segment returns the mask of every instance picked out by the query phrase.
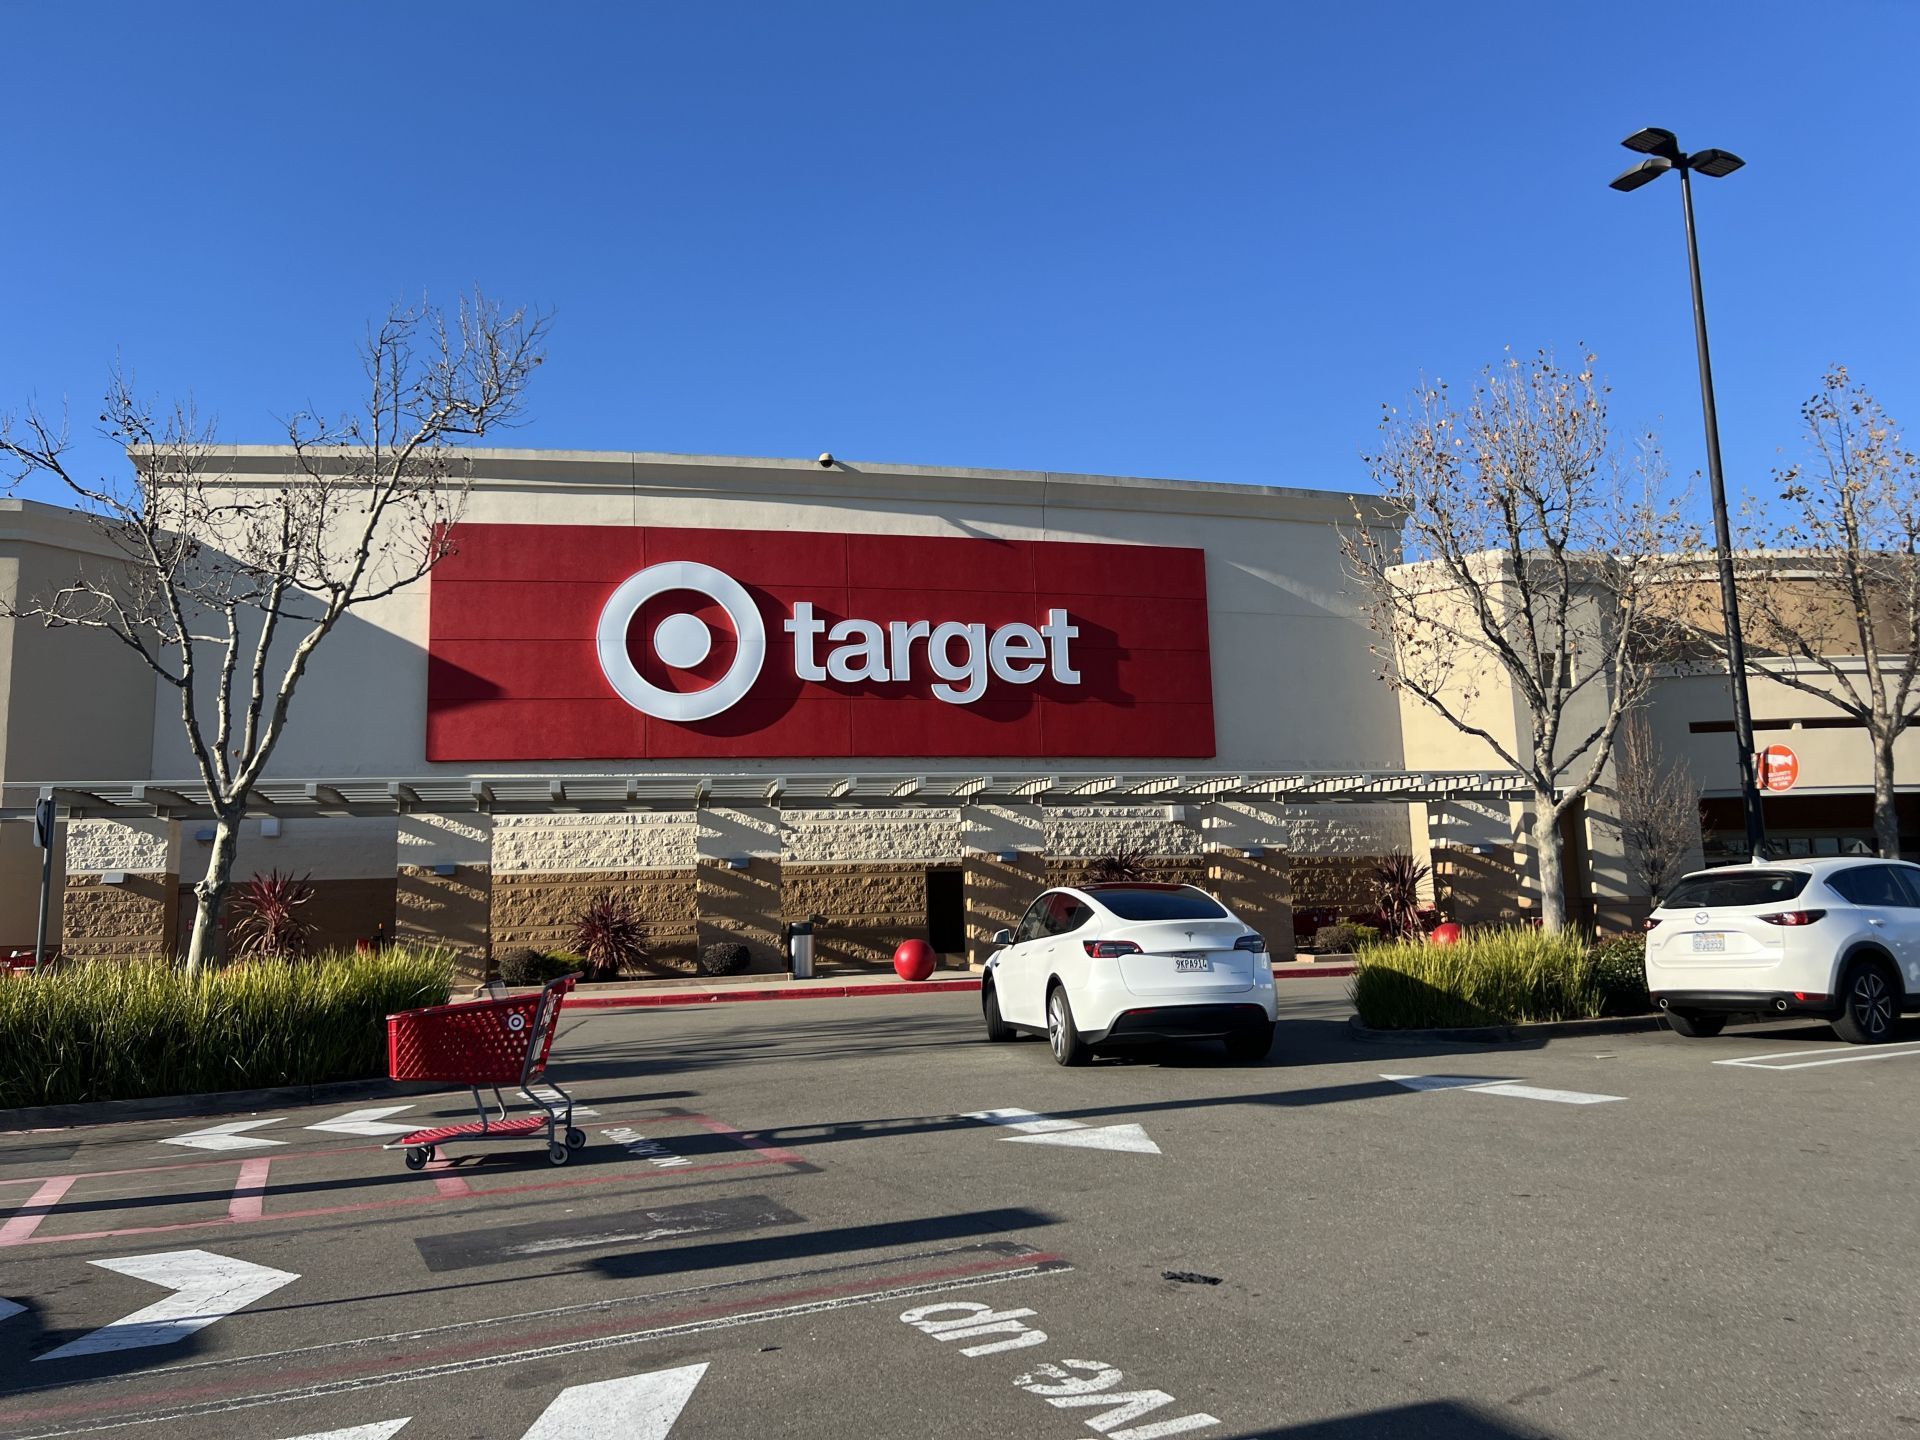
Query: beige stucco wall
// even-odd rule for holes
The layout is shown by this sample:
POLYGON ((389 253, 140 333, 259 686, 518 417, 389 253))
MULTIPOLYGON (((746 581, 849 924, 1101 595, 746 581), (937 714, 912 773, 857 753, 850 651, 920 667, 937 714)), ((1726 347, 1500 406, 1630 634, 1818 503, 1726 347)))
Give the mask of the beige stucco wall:
MULTIPOLYGON (((1393 769, 1402 758, 1393 708, 1378 703, 1363 625, 1345 594, 1333 528, 1353 516, 1346 497, 1329 492, 1060 475, 844 464, 827 473, 809 462, 562 452, 478 452, 466 519, 486 523, 605 524, 994 537, 1195 546, 1206 550, 1218 766, 1393 769)), ((355 613, 318 651, 272 769, 285 776, 408 775, 467 768, 429 766, 424 759, 428 583, 355 613)), ((186 756, 174 721, 155 719, 155 775, 184 774, 186 756)), ((690 768, 624 761, 511 767, 560 773, 690 768)), ((287 463, 279 451, 242 451, 232 463, 264 476, 287 463)), ((727 769, 778 772, 797 763, 788 759, 730 761, 727 769)), ((994 769, 1026 774, 1046 763, 996 759, 994 769)), ((901 768, 897 759, 852 762, 855 769, 901 768)), ((1076 770, 1102 763, 1092 757, 1071 762, 1076 770)))
MULTIPOLYGON (((118 643, 104 633, 69 628, 54 630, 0 616, 0 779, 66 779, 111 773, 145 778, 151 763, 155 680, 118 643)), ((67 580, 80 567, 103 567, 113 563, 112 552, 81 516, 55 506, 0 497, 0 598, 25 604, 67 580)), ((27 822, 0 822, 0 948, 31 944, 37 912, 41 859, 27 822)), ((59 935, 63 889, 55 870, 49 933, 59 935)))

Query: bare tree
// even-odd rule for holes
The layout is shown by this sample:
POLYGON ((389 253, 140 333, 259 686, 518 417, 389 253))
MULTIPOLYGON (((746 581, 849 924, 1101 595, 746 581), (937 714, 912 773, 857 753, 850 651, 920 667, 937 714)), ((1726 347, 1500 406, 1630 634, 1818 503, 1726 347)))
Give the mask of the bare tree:
POLYGON ((1668 763, 1655 741, 1645 712, 1637 712, 1625 718, 1618 733, 1614 755, 1614 796, 1629 872, 1641 891, 1656 901, 1684 870, 1688 859, 1701 842, 1700 787, 1683 761, 1668 763))
POLYGON ((303 412, 287 422, 291 461, 285 476, 239 480, 219 470, 211 432, 187 405, 156 414, 116 369, 100 419, 102 433, 128 450, 132 478, 83 481, 68 468, 69 430, 33 409, 0 418, 0 451, 11 463, 15 482, 37 474, 59 482, 112 546, 118 563, 85 568, 52 594, 19 599, 7 613, 55 627, 86 626, 114 635, 177 694, 185 737, 217 824, 207 870, 198 884, 188 967, 196 970, 213 950, 248 798, 285 731, 290 703, 316 649, 349 611, 392 595, 424 577, 447 551, 447 531, 462 512, 468 482, 456 443, 517 422, 531 373, 542 361, 547 317, 502 307, 476 291, 451 315, 430 306, 395 308, 369 334, 361 350, 367 386, 363 412, 333 424, 303 412))
POLYGON ((1544 925, 1558 930, 1567 924, 1561 821, 1598 782, 1622 718, 1647 692, 1651 672, 1641 624, 1662 553, 1692 545, 1674 502, 1660 494, 1667 475, 1652 436, 1621 455, 1608 430, 1605 387, 1596 383, 1591 355, 1572 373, 1543 353, 1526 362, 1513 357, 1484 373, 1464 411, 1457 409, 1444 383, 1421 389, 1407 414, 1385 407, 1380 453, 1366 458, 1387 506, 1405 514, 1399 545, 1370 528, 1361 514, 1341 539, 1348 570, 1360 587, 1384 677, 1521 773, 1532 791, 1530 817, 1544 925))
POLYGON ((1920 674, 1920 464, 1880 405, 1842 366, 1824 375, 1820 391, 1801 407, 1810 454, 1806 462, 1777 473, 1787 517, 1750 533, 1749 583, 1743 587, 1754 645, 1784 658, 1766 667, 1768 677, 1831 704, 1866 728, 1873 754, 1875 835, 1881 855, 1897 859, 1900 852, 1893 751, 1896 740, 1917 718, 1916 676, 1920 674))

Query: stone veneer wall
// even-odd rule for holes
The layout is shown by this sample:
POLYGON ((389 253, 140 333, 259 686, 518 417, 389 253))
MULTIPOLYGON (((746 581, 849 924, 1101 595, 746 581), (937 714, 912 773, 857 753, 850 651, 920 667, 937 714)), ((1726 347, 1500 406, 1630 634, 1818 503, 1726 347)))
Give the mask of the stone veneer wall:
POLYGON ((696 878, 692 865, 680 870, 600 870, 567 874, 493 873, 490 890, 491 951, 496 958, 507 950, 524 947, 547 951, 572 949, 577 920, 592 895, 609 888, 625 896, 643 922, 652 970, 661 973, 684 971, 692 965, 695 949, 696 878))
POLYGON ((963 861, 969 963, 982 965, 993 950, 992 937, 999 929, 1015 929, 1034 898, 1047 884, 1047 863, 1041 855, 1018 851, 1012 861, 1002 861, 997 854, 968 854, 963 861))
MULTIPOLYGON (((492 874, 486 865, 458 865, 451 876, 438 875, 431 866, 402 866, 396 884, 394 935, 397 941, 447 946, 466 963, 486 956, 490 941, 492 874)), ((469 962, 462 968, 476 968, 469 962)))
POLYGON ((906 938, 925 938, 927 918, 926 864, 909 862, 837 864, 790 864, 783 867, 783 907, 789 922, 824 913, 827 922, 815 930, 816 966, 871 968, 891 964, 894 949, 906 938))
POLYGON ((172 875, 129 873, 123 882, 107 885, 96 874, 69 875, 64 888, 63 924, 58 939, 64 957, 76 959, 172 956, 178 920, 178 887, 172 875))
POLYGON ((1257 857, 1234 852, 1216 852, 1209 855, 1205 884, 1229 909, 1266 939, 1270 958, 1281 963, 1295 958, 1290 892, 1291 860, 1284 852, 1268 852, 1257 857))
POLYGON ((695 908, 697 950, 704 951, 711 943, 744 943, 750 953, 748 972, 771 973, 786 970, 783 942, 783 866, 779 860, 763 856, 747 857, 747 867, 739 870, 728 863, 702 858, 696 868, 695 908))

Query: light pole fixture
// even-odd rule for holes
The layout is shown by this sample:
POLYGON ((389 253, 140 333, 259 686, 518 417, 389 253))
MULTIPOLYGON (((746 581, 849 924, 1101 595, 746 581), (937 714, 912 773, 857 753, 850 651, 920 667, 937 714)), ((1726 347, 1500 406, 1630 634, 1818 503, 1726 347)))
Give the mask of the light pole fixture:
POLYGON ((1724 628, 1727 646, 1748 854, 1756 860, 1765 855, 1765 828, 1756 776, 1753 730, 1723 474, 1690 177, 1695 172, 1717 179, 1742 168, 1744 161, 1726 150, 1708 149, 1689 155, 1681 151, 1673 131, 1648 126, 1627 137, 1621 144, 1646 157, 1611 181, 1611 188, 1624 192, 1636 190, 1671 170, 1679 172, 1690 273, 1693 310, 1724 628))

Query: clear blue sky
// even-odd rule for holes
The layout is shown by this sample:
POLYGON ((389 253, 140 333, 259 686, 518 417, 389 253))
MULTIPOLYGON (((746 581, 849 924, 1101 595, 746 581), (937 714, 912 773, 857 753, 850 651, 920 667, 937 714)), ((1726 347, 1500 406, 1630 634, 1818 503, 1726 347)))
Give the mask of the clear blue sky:
POLYGON ((1919 108, 1912 97, 1920 6, 1908 3, 1591 5, 981 3, 107 5, 10 3, 0 8, 7 50, 0 272, 0 407, 69 397, 88 419, 116 351, 155 394, 193 393, 229 441, 275 441, 277 414, 350 406, 359 388, 351 346, 388 302, 472 285, 557 312, 551 351, 513 445, 805 456, 1123 473, 1357 489, 1381 401, 1403 398, 1423 371, 1460 381, 1507 346, 1598 349, 1621 426, 1657 426, 1679 473, 1703 464, 1677 184, 1617 196, 1605 182, 1632 159, 1616 142, 1645 123, 1743 154, 1749 168, 1698 190, 1728 468, 1737 484, 1765 475, 1826 363, 1847 361, 1920 436, 1919 108))

